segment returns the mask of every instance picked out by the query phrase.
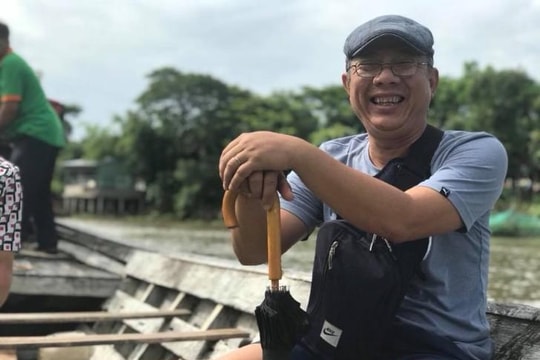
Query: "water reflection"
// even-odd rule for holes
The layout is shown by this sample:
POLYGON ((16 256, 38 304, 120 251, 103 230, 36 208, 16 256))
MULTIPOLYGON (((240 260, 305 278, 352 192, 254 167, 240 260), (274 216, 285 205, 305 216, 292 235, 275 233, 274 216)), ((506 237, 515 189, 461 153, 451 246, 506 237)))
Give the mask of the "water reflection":
POLYGON ((540 302, 540 239, 493 238, 491 246, 490 276, 488 292, 489 297, 498 301, 509 302, 524 302, 536 305, 540 302))
MULTIPOLYGON (((488 297, 492 300, 500 302, 513 302, 524 303, 540 307, 540 238, 528 239, 500 238, 492 238, 488 291, 488 297)), ((295 245, 292 250, 283 257, 283 265, 285 269, 310 271, 313 258, 313 249, 314 239, 295 245)))

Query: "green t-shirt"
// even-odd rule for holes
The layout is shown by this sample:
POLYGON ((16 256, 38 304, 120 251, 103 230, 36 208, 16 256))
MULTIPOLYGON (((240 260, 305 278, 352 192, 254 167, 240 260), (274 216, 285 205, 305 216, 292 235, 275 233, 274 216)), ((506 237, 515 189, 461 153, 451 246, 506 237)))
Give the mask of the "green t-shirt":
POLYGON ((63 126, 58 116, 48 101, 36 75, 30 67, 21 57, 11 51, 5 57, 0 60, 0 101, 19 101, 19 107, 18 112, 15 118, 5 129, 5 133, 8 137, 13 138, 22 135, 31 136, 54 146, 61 147, 65 146, 65 138, 63 126))

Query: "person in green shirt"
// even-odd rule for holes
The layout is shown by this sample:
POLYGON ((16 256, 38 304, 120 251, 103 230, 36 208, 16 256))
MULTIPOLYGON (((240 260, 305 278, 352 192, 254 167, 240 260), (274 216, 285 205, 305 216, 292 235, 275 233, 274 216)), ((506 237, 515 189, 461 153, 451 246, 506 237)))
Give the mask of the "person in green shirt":
POLYGON ((9 160, 19 167, 20 171, 23 190, 23 220, 22 237, 25 241, 31 229, 32 221, 36 232, 37 250, 52 253, 57 253, 57 235, 55 231, 54 216, 51 198, 51 183, 57 155, 65 143, 64 129, 58 116, 47 99, 36 75, 24 59, 12 51, 9 40, 9 27, 5 24, 0 22, 0 136, 9 140, 12 149, 9 160))

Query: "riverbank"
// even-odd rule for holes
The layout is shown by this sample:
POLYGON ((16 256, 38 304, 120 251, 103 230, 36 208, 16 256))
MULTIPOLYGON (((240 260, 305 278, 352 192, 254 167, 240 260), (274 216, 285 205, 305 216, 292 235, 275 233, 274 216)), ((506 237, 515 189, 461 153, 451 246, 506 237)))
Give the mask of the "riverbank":
POLYGON ((490 218, 490 227, 494 236, 502 236, 519 237, 530 236, 540 237, 540 217, 535 214, 529 214, 511 209, 500 211, 492 214, 490 218))

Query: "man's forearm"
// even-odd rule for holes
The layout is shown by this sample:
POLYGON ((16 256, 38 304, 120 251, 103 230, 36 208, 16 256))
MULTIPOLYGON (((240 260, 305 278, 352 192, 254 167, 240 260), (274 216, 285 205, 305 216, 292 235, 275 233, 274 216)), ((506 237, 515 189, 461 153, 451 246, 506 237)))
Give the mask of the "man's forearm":
POLYGON ((400 190, 363 173, 359 172, 327 155, 318 149, 306 148, 308 150, 303 152, 302 161, 298 161, 294 169, 305 184, 320 199, 343 217, 358 227, 369 232, 373 232, 391 239, 397 238, 395 228, 401 228, 400 223, 407 223, 411 210, 411 204, 410 197, 400 190))
POLYGON ((266 213, 259 199, 250 199, 240 194, 236 201, 236 215, 238 222, 238 228, 232 230, 233 248, 237 257, 242 264, 247 265, 254 265, 263 263, 267 260, 266 245, 266 213))
POLYGON ((18 108, 18 103, 16 102, 2 102, 4 103, 0 103, 0 130, 2 130, 6 127, 12 122, 13 122, 17 114, 18 108))

